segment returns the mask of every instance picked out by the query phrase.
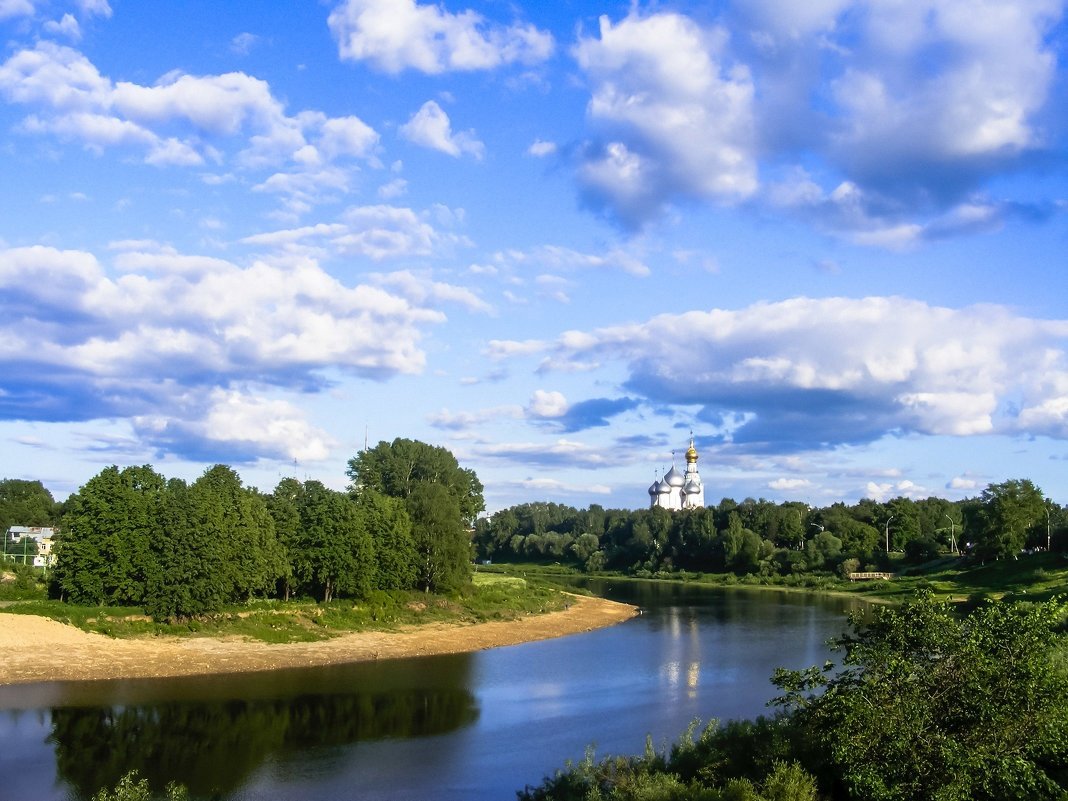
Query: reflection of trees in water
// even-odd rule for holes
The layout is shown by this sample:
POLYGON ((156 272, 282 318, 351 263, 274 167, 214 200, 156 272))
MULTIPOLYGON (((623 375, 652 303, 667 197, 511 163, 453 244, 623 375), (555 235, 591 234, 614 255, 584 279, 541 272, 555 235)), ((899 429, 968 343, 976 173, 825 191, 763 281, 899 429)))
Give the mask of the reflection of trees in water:
POLYGON ((186 785, 194 796, 225 794, 237 790, 266 758, 302 748, 351 744, 361 740, 440 734, 471 723, 478 716, 473 696, 465 689, 427 689, 377 693, 302 696, 286 699, 167 703, 149 706, 54 709, 51 714, 58 774, 86 798, 104 786, 113 786, 124 773, 135 769, 157 790, 174 780, 186 785))

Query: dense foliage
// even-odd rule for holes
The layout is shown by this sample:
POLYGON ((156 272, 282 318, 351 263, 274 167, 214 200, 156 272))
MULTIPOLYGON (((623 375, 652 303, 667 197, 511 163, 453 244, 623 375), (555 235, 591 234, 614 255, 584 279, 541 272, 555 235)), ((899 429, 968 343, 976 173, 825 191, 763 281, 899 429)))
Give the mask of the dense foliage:
POLYGON ((58 516, 58 507, 51 494, 40 481, 32 481, 17 479, 0 479, 0 533, 5 532, 13 525, 32 526, 51 526, 58 516))
MULTIPOLYGON (((449 452, 417 442, 398 440, 403 458, 411 480, 402 487, 392 482, 358 481, 348 493, 331 490, 319 482, 284 478, 269 496, 244 485, 236 472, 222 464, 211 468, 191 484, 177 479, 168 480, 148 466, 104 469, 68 499, 52 580, 53 594, 79 605, 139 605, 157 619, 183 618, 217 610, 225 604, 267 597, 310 596, 326 602, 341 596, 361 598, 376 590, 419 589, 438 592, 456 591, 470 580, 471 550, 462 510, 481 508, 481 486, 473 472, 461 469, 449 452)), ((378 456, 392 454, 392 447, 382 442, 371 457, 361 454, 353 463, 376 466, 378 456)))
POLYGON ((845 801, 925 799, 951 801, 1009 801, 1013 799, 1063 799, 1068 793, 1068 667, 1063 663, 1065 604, 990 603, 964 618, 923 594, 901 606, 876 609, 869 618, 853 617, 854 630, 836 643, 846 653, 841 666, 777 672, 774 681, 785 693, 777 702, 784 710, 775 718, 708 727, 695 741, 691 730, 668 752, 594 761, 591 756, 519 794, 523 801, 643 801, 795 800, 822 798, 845 801))
POLYGON ((535 561, 568 563, 591 572, 607 568, 642 576, 681 570, 774 576, 889 569, 888 551, 902 553, 907 562, 921 563, 941 553, 967 551, 984 560, 1014 556, 1024 548, 1068 547, 1068 511, 1048 501, 1030 481, 1015 480, 989 486, 979 498, 957 502, 932 497, 916 501, 901 496, 881 504, 867 499, 851 506, 840 503, 817 509, 795 502, 776 504, 767 500, 721 501, 717 506, 673 512, 658 508, 638 510, 607 510, 595 504, 584 510, 553 503, 527 503, 505 509, 476 523, 475 544, 480 558, 498 561, 535 561))
POLYGON ((876 608, 867 621, 853 617, 856 633, 842 637, 836 644, 845 651, 844 665, 799 671, 779 671, 773 681, 787 693, 778 700, 816 754, 814 766, 841 797, 894 801, 910 799, 969 799, 997 801, 1064 798, 1068 788, 1068 675, 1055 650, 1066 609, 1061 600, 1039 604, 997 603, 986 605, 964 618, 953 615, 947 606, 923 594, 900 607, 876 608))

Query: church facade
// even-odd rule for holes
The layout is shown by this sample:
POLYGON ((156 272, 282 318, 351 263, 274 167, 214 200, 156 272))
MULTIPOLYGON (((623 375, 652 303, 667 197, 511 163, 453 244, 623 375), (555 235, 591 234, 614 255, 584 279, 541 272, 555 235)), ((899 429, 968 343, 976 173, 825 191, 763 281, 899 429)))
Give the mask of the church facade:
POLYGON ((674 511, 691 508, 697 508, 705 506, 704 491, 697 465, 698 456, 691 434, 689 447, 686 452, 686 465, 684 473, 679 471, 673 460, 671 467, 660 480, 655 480, 648 490, 650 498, 650 508, 660 507, 674 511))

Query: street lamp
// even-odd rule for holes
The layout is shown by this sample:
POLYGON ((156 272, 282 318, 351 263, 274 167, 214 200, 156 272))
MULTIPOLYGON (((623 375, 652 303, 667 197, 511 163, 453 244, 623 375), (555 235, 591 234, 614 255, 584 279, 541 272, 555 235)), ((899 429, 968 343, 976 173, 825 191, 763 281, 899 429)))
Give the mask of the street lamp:
POLYGON ((1050 512, 1049 508, 1048 504, 1044 504, 1047 520, 1047 553, 1049 553, 1051 549, 1051 535, 1050 516, 1050 512))
POLYGON ((887 520, 885 524, 885 533, 886 551, 889 555, 890 552, 889 543, 889 522, 894 519, 895 515, 891 515, 887 520))
POLYGON ((943 515, 951 524, 951 548, 953 553, 958 553, 956 546, 955 541, 954 531, 955 523, 951 517, 947 513, 943 515))

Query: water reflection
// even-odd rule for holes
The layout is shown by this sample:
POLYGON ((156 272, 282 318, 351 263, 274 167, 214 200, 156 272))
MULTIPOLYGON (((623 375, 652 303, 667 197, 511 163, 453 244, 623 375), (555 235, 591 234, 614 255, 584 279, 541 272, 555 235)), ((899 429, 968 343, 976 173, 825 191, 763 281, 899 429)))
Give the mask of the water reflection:
POLYGON ((414 689, 402 692, 313 695, 271 700, 233 700, 218 702, 181 702, 129 707, 64 708, 51 710, 52 732, 49 741, 54 744, 58 775, 84 796, 91 796, 99 787, 113 785, 125 772, 135 769, 157 790, 174 779, 181 779, 196 796, 227 794, 239 788, 265 760, 291 752, 387 737, 407 738, 444 733, 473 722, 478 717, 473 696, 464 689, 414 689))

